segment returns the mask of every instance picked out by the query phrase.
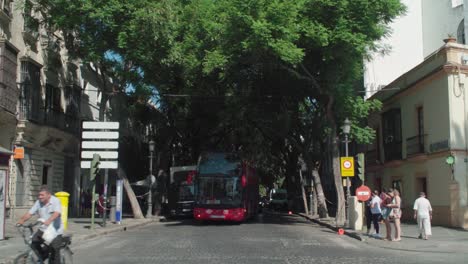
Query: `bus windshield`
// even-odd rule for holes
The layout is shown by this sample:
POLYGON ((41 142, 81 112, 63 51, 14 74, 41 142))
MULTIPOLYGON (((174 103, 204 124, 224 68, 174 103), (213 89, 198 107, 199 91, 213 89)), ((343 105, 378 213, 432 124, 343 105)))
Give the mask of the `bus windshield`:
POLYGON ((179 202, 186 201, 193 201, 194 199, 194 186, 191 184, 181 184, 179 187, 179 202))
POLYGON ((200 205, 217 205, 238 207, 241 206, 241 198, 240 177, 225 177, 215 176, 213 177, 200 177, 198 180, 198 196, 197 203, 200 205))

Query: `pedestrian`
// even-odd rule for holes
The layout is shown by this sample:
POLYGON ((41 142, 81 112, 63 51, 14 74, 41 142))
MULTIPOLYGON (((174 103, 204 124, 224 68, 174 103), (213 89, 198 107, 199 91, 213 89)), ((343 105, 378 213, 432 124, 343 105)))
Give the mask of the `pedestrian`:
POLYGON ((17 225, 22 225, 36 213, 44 221, 38 231, 33 235, 32 240, 31 247, 37 255, 41 257, 43 261, 50 256, 49 263, 60 264, 60 247, 62 243, 63 225, 61 218, 61 213, 62 207, 59 199, 52 195, 46 185, 42 185, 39 191, 38 199, 30 210, 25 214, 21 218, 17 223, 17 225), (43 236, 45 231, 50 224, 54 228, 57 235, 50 243, 48 246, 43 246, 44 241, 43 236))
POLYGON ((432 235, 431 231, 432 209, 431 205, 424 192, 420 192, 419 198, 415 200, 414 207, 413 206, 414 212, 414 219, 416 219, 418 224, 419 230, 419 234, 418 238, 421 239, 427 240, 428 236, 432 235))
POLYGON ((391 241, 396 242, 402 241, 401 240, 401 223, 400 221, 402 212, 401 209, 401 199, 399 191, 395 188, 393 191, 393 198, 391 204, 387 204, 387 208, 388 207, 392 208, 392 212, 390 218, 392 218, 394 223, 395 231, 394 239, 391 241))
POLYGON ((392 239, 391 235, 391 231, 390 216, 392 212, 392 208, 387 206, 392 203, 393 195, 393 189, 390 188, 385 190, 383 196, 381 193, 381 197, 383 197, 382 203, 381 204, 382 214, 382 218, 384 221, 386 229, 386 236, 384 240, 391 241, 392 239))
POLYGON ((370 235, 370 231, 372 223, 372 215, 370 205, 371 205, 372 195, 365 203, 365 215, 366 219, 367 235, 370 235))
POLYGON ((379 229, 379 220, 381 216, 381 212, 382 213, 380 205, 381 205, 381 200, 379 196, 379 192, 376 190, 375 189, 372 195, 372 198, 370 207, 372 215, 372 220, 376 234, 375 235, 376 238, 380 238, 379 229))

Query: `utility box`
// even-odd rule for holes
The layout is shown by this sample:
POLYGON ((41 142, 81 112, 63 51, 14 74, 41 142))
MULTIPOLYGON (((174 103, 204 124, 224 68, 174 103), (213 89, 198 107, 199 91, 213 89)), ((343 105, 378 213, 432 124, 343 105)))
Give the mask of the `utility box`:
POLYGON ((359 202, 356 196, 350 196, 348 199, 348 203, 349 205, 348 210, 349 228, 353 230, 362 230, 363 226, 363 203, 359 202))

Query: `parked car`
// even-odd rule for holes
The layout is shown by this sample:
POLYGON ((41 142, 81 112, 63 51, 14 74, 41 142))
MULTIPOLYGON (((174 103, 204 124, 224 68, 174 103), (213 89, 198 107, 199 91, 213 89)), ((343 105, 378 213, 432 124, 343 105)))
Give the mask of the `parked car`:
POLYGON ((269 196, 270 200, 269 198, 268 208, 274 210, 280 211, 284 211, 288 210, 288 202, 287 191, 284 189, 272 189, 270 192, 269 196))

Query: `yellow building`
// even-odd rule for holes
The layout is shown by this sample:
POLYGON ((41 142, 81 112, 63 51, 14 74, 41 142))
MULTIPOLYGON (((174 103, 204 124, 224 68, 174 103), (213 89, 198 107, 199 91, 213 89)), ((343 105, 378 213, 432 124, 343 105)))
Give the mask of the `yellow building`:
POLYGON ((404 218, 408 220, 412 217, 412 206, 420 191, 425 191, 433 206, 433 224, 440 225, 468 228, 468 179, 468 129, 467 116, 468 86, 468 46, 450 41, 426 58, 423 62, 401 76, 371 97, 383 101, 382 111, 370 116, 368 124, 377 130, 377 138, 375 143, 368 147, 366 158, 368 184, 373 188, 379 189, 391 187, 396 187, 401 191, 403 203, 404 218), (446 164, 449 156, 455 157, 453 165, 446 164))

